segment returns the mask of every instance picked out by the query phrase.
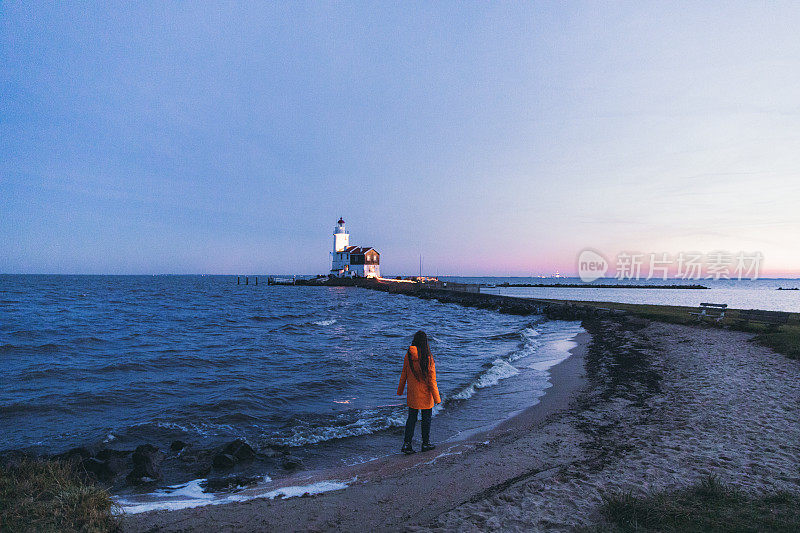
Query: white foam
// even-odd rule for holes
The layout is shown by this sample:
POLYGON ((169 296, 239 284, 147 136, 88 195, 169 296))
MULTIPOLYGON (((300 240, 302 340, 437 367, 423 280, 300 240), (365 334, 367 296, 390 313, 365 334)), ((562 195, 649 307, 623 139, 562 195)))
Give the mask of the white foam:
POLYGON ((204 493, 201 485, 206 479, 196 479, 181 485, 176 485, 155 491, 145 496, 153 499, 146 501, 138 501, 129 500, 119 497, 114 498, 124 513, 135 514, 155 510, 173 510, 197 507, 207 505, 225 503, 226 499, 218 499, 211 493, 204 493))
POLYGON ((159 497, 173 497, 180 496, 190 498, 198 498, 203 499, 211 495, 203 492, 202 483, 206 481, 205 479, 196 479, 181 485, 176 485, 154 492, 153 495, 159 497))
POLYGON ((435 456, 434 458, 426 462, 422 463, 423 464, 427 465, 435 463, 437 460, 443 457, 450 456, 459 455, 463 453, 463 451, 457 451, 455 452, 445 452, 435 456))
POLYGON ((532 327, 528 327, 521 332, 524 343, 520 349, 510 355, 508 359, 510 361, 515 361, 534 354, 541 346, 541 341, 536 338, 541 334, 538 331, 532 327))
POLYGON ((147 421, 134 424, 132 427, 136 427, 154 425, 160 428, 188 433, 195 433, 204 436, 214 436, 235 434, 236 428, 229 424, 218 424, 209 422, 189 423, 183 425, 176 422, 164 421, 147 421))
POLYGON ((322 481, 308 485, 283 487, 269 492, 259 497, 273 499, 277 497, 286 498, 308 495, 313 495, 331 491, 344 489, 348 487, 348 483, 328 481, 322 481))
POLYGON ((519 370, 507 361, 502 359, 496 359, 488 370, 482 374, 471 384, 453 396, 454 399, 467 399, 473 396, 477 389, 488 387, 496 384, 503 379, 519 374, 519 370))
POLYGON ((547 353, 558 354, 557 356, 537 361, 529 365, 529 368, 545 372, 554 366, 569 358, 570 356, 570 350, 577 346, 577 343, 571 340, 563 340, 552 343, 547 353))
POLYGON ((540 335, 539 331, 532 327, 527 327, 522 333, 523 335, 529 338, 538 336, 540 335))
MULTIPOLYGON (((144 496, 147 500, 134 501, 118 497, 114 497, 123 513, 132 514, 158 510, 175 510, 199 507, 209 505, 215 505, 259 499, 288 498, 309 495, 314 495, 347 488, 355 479, 346 482, 334 481, 322 481, 306 485, 282 487, 265 493, 254 493, 216 494, 203 492, 202 484, 206 479, 197 479, 181 485, 177 485, 158 490, 144 496)), ((272 481, 269 477, 265 475, 264 482, 272 481)))
POLYGON ((338 321, 335 319, 328 319, 326 320, 314 321, 311 323, 317 325, 322 326, 327 326, 335 324, 338 321))
POLYGON ((371 434, 377 431, 393 427, 403 426, 406 422, 403 413, 381 414, 374 411, 365 411, 360 418, 352 422, 338 426, 303 426, 292 428, 292 435, 275 440, 276 444, 291 446, 301 446, 341 438, 371 434))

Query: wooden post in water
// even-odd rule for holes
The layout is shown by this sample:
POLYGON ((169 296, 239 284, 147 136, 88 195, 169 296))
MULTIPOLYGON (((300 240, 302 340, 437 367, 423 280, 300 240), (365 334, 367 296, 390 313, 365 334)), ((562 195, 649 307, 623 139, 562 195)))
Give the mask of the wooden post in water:
POLYGON ((249 276, 246 276, 246 283, 244 284, 248 285, 249 283, 249 276))
POLYGON ((241 284, 240 283, 240 278, 241 277, 237 276, 237 285, 241 284))
POLYGON ((258 285, 258 278, 256 275, 255 280, 255 285, 258 285))

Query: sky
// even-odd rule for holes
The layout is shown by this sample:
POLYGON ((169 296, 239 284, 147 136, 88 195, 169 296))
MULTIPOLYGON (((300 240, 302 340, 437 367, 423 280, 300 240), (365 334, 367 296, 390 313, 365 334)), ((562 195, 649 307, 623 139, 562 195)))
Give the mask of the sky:
POLYGON ((762 275, 800 277, 800 2, 242 2, 220 3, 12 2, 0 2, 0 273, 328 273, 334 225, 343 216, 353 243, 377 248, 383 274, 416 274, 422 255, 425 274, 521 276, 575 272, 579 251, 589 247, 610 258, 621 252, 664 253, 729 251, 763 253, 762 275))

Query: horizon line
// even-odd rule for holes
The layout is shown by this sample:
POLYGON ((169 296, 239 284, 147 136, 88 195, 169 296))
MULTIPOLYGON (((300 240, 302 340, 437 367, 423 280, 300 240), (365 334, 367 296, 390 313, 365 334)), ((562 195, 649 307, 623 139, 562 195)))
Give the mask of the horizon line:
MULTIPOLYGON (((224 273, 177 273, 173 272, 151 273, 72 273, 24 272, 0 272, 0 276, 125 276, 129 277, 138 276, 241 276, 249 277, 267 276, 300 276, 323 277, 326 275, 320 274, 254 273, 240 273, 236 274, 224 273)), ((770 280, 800 280, 800 273, 793 276, 760 276, 754 279, 744 277, 740 279, 734 277, 714 279, 710 278, 689 279, 685 278, 653 278, 649 279, 643 278, 634 279, 630 278, 602 277, 595 280, 638 281, 691 281, 695 282, 712 281, 747 281, 770 280)), ((431 277, 442 278, 446 277, 467 278, 509 278, 555 280, 560 279, 582 279, 577 275, 562 275, 558 276, 532 275, 493 275, 423 274, 422 277, 431 277)), ((387 279, 394 278, 398 276, 409 278, 414 277, 420 277, 419 274, 395 274, 380 277, 387 279)), ((588 284, 594 282, 583 282, 588 284)))

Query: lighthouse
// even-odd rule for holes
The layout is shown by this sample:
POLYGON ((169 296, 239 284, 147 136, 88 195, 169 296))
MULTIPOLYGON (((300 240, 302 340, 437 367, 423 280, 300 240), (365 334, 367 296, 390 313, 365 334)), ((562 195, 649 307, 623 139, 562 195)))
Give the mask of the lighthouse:
POLYGON ((349 234, 345 228, 345 221, 340 217, 333 233, 333 250, 331 254, 331 268, 330 275, 338 277, 380 277, 379 265, 380 261, 380 254, 371 247, 361 247, 349 245, 349 234))
POLYGON ((345 221, 341 217, 338 221, 333 234, 334 238, 333 247, 333 252, 341 252, 345 250, 349 245, 349 234, 345 228, 345 221))

